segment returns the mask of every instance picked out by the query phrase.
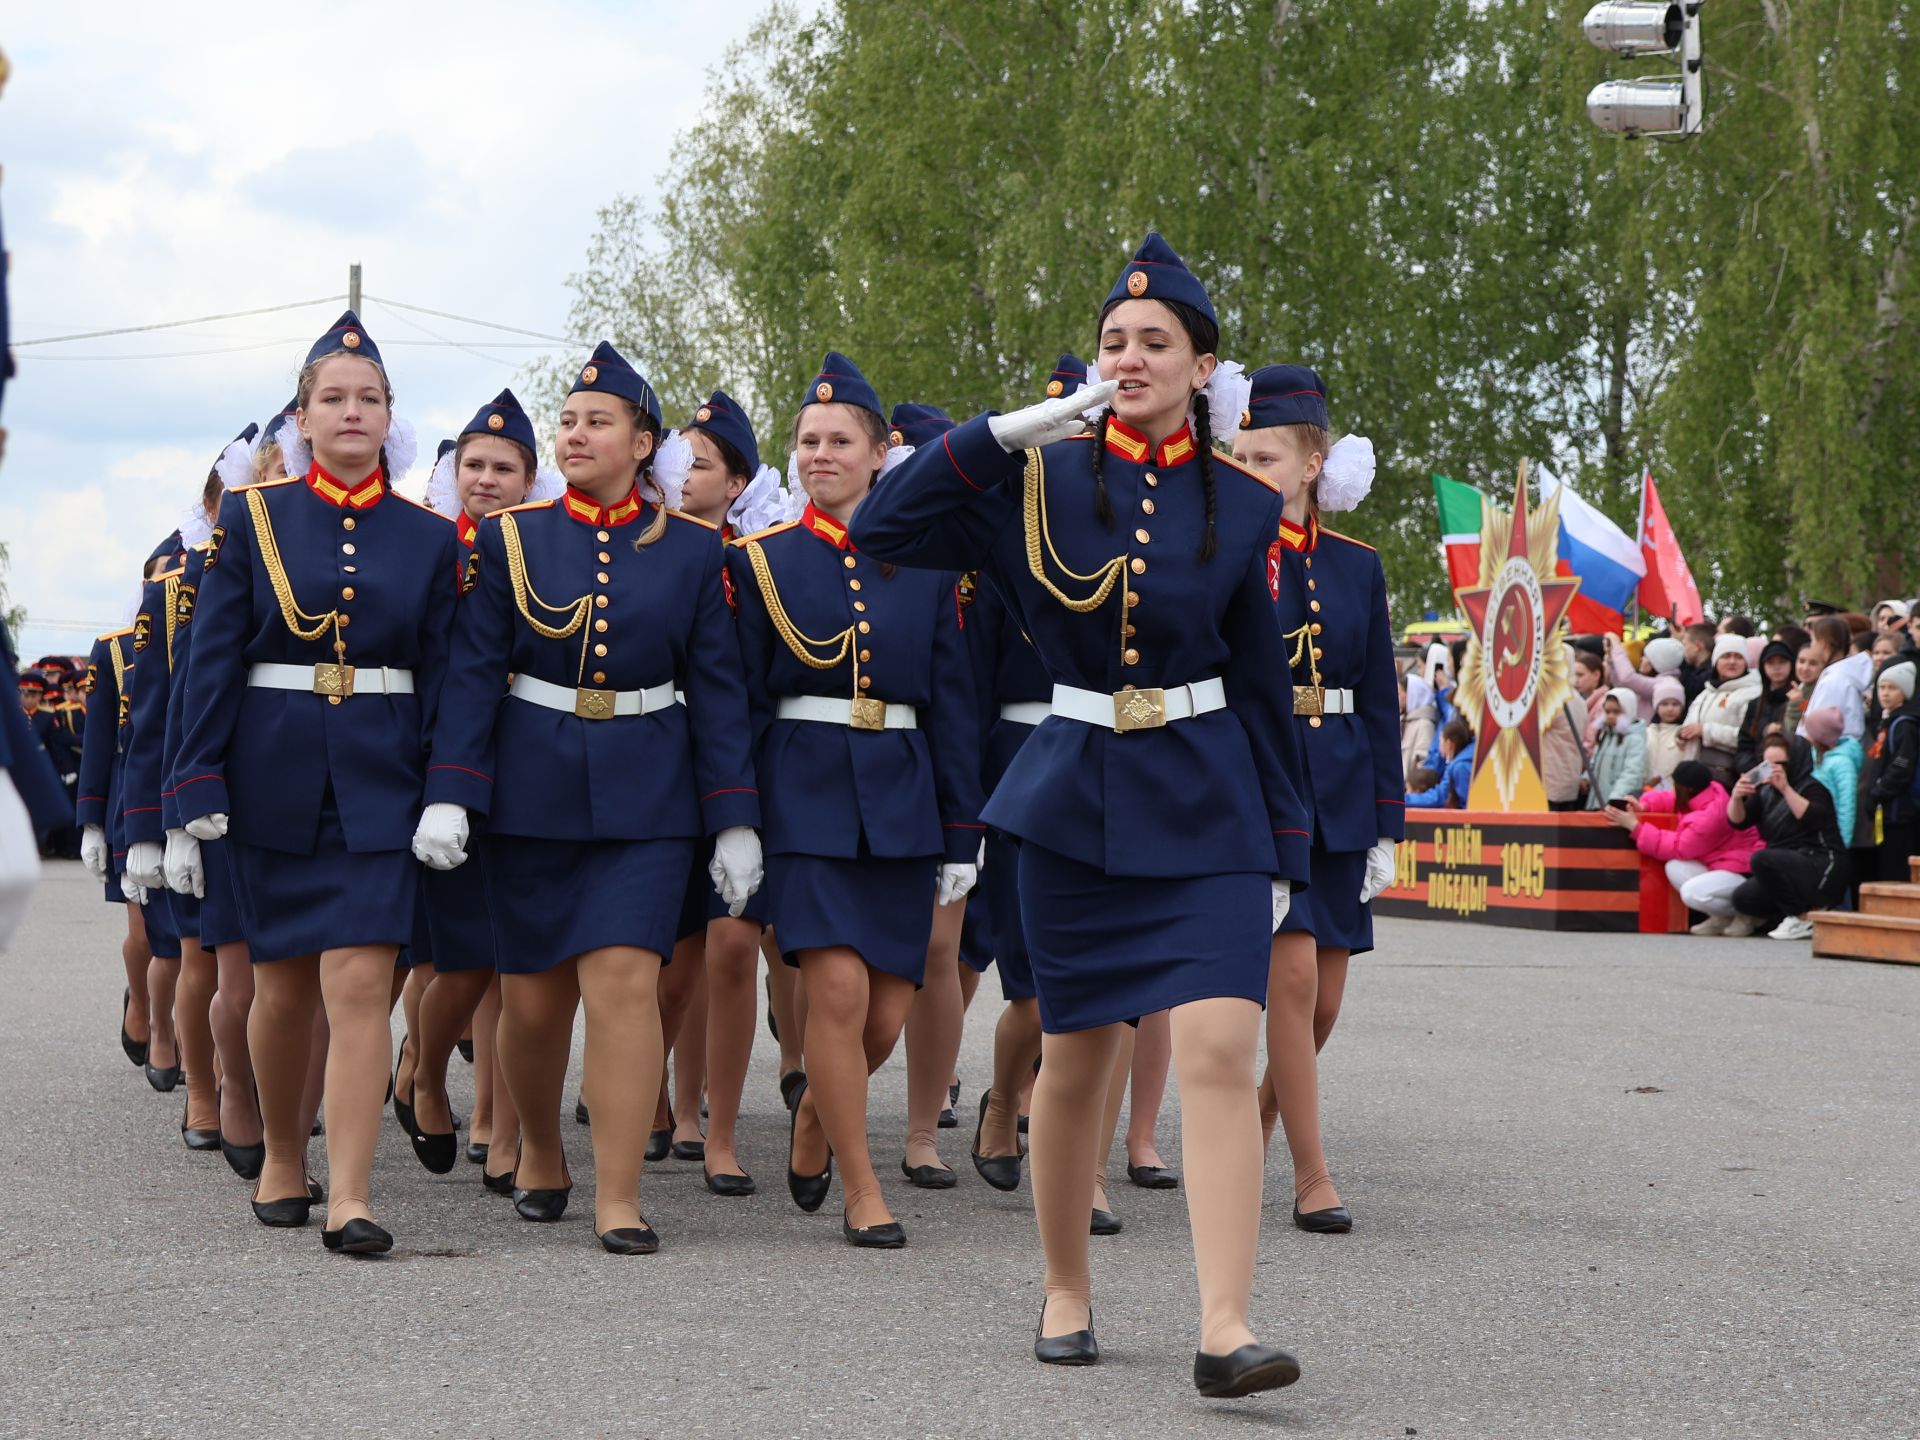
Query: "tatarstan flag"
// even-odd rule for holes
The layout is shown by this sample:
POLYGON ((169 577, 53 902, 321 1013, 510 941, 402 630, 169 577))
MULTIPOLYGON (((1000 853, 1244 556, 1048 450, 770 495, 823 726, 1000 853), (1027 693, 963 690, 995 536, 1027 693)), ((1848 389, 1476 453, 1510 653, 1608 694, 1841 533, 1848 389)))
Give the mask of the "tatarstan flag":
POLYGON ((1441 534, 1451 587, 1458 589, 1476 586, 1479 580, 1481 535, 1485 498, 1478 489, 1434 473, 1432 480, 1438 506, 1441 534))

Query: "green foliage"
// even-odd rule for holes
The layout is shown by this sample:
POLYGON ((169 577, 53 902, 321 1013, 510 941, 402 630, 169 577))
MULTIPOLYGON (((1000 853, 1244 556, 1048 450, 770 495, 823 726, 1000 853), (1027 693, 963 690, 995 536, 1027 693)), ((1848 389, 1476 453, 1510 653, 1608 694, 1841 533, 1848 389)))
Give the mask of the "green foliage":
POLYGON ((1143 230, 1160 228, 1209 286, 1223 317, 1223 354, 1249 365, 1304 359, 1327 376, 1336 426, 1372 435, 1382 464, 1372 498, 1345 523, 1383 550, 1399 611, 1449 607, 1426 475, 1437 469, 1508 496, 1520 457, 1542 458, 1630 530, 1641 466, 1651 465, 1710 602, 1783 612, 1804 593, 1851 600, 1914 588, 1917 347, 1911 260, 1920 135, 1909 0, 1774 0, 1705 9, 1709 130, 1685 145, 1619 141, 1585 121, 1586 90, 1623 67, 1579 38, 1582 10, 1540 0, 924 0, 861 0, 806 19, 778 4, 708 80, 706 114, 679 141, 655 203, 615 198, 575 282, 574 333, 611 335, 643 365, 677 414, 721 384, 753 408, 770 458, 823 350, 851 353, 887 399, 939 403, 958 415, 1033 399, 1059 351, 1089 352, 1100 300, 1143 230))

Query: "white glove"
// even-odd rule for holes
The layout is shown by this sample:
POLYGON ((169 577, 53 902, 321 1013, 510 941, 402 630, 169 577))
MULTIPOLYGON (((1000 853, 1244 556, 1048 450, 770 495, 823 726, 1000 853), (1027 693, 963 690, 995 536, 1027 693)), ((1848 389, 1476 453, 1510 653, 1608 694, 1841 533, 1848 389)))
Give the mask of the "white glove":
POLYGON ((103 881, 107 878, 109 862, 108 848, 102 825, 89 824, 84 827, 81 848, 81 858, 84 866, 98 880, 103 881))
POLYGON ((719 831, 715 839, 715 852, 708 868, 710 878, 721 898, 727 903, 729 916, 739 917, 743 912, 747 901, 760 888, 764 874, 761 842, 755 830, 747 826, 734 826, 719 831))
POLYGON ((1396 872, 1396 842, 1390 839, 1377 840, 1368 852, 1365 867, 1365 876, 1360 894, 1360 903, 1369 904, 1393 884, 1396 872))
POLYGON ((467 860, 465 846, 470 833, 466 808, 458 804, 439 802, 425 806, 412 843, 412 853, 423 863, 436 870, 451 871, 467 860))
POLYGON ((150 902, 147 889, 135 882, 130 872, 123 872, 121 879, 121 887, 123 895, 127 900, 144 906, 150 902))
POLYGON ((164 871, 167 887, 176 894, 205 898, 204 871, 200 841, 182 829, 167 830, 164 871))
POLYGON ((187 833, 202 841, 207 841, 221 839, 228 833, 229 817, 223 813, 213 813, 188 822, 185 827, 187 833))
POLYGON ((40 873, 39 847, 30 816, 7 771, 0 768, 0 952, 8 949, 18 928, 24 920, 30 899, 40 873))
POLYGON ((164 851, 160 842, 141 841, 132 843, 127 853, 125 869, 127 875, 145 891, 164 887, 164 851))
POLYGON ((1276 934, 1290 910, 1291 896, 1290 882, 1283 880, 1273 880, 1272 885, 1272 931, 1276 934))
POLYGON ((979 867, 971 863, 942 863, 938 871, 937 903, 942 906, 952 904, 964 899, 973 889, 979 875, 979 867))
POLYGON ((1118 390, 1120 381, 1109 380, 1081 392, 1042 401, 1016 411, 991 417, 988 424, 993 437, 1008 453, 1016 453, 1086 433, 1091 427, 1082 412, 1107 403, 1118 390))

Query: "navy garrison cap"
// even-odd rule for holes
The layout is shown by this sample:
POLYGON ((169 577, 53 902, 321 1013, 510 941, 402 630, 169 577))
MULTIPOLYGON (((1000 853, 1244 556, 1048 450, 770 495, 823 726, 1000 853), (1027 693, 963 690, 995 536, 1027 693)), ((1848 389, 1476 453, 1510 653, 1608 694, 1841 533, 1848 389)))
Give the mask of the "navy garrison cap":
POLYGON ((147 557, 146 565, 151 565, 154 560, 168 558, 185 553, 180 531, 176 529, 160 542, 147 557))
POLYGON ((447 454, 456 448, 457 443, 455 439, 447 438, 439 441, 436 451, 436 466, 438 461, 445 458, 447 454))
POLYGON ((297 397, 288 401, 281 411, 269 420, 264 429, 261 439, 263 445, 276 440, 282 428, 290 424, 298 410, 297 397))
POLYGON ((308 353, 305 364, 310 365, 330 355, 345 353, 370 360, 377 365, 383 365, 379 351, 355 312, 350 309, 343 313, 331 328, 316 341, 308 353))
POLYGON ((607 340, 597 345, 588 362, 580 371, 570 393, 593 391, 615 395, 643 407, 658 429, 662 424, 662 410, 650 384, 607 340))
POLYGON ((760 468, 760 456, 756 438, 750 421, 739 404, 723 391, 715 390, 709 399, 698 407, 689 423, 689 428, 698 428, 730 445, 745 462, 747 476, 750 480, 760 468))
MULTIPOLYGON (((493 435, 517 442, 531 453, 537 453, 537 444, 533 426, 511 389, 503 389, 495 399, 482 406, 462 431, 462 435, 474 434, 493 435)), ((451 447, 455 442, 447 441, 442 444, 451 447)))
POLYGON ((1167 242, 1156 232, 1149 232, 1115 284, 1108 298, 1108 305, 1131 298, 1180 302, 1203 314, 1217 326, 1217 316, 1205 289, 1167 242))
POLYGON ((1088 363, 1069 353, 1063 353, 1047 379, 1044 389, 1047 398, 1056 398, 1073 393, 1088 380, 1088 363))
POLYGON ((1251 392, 1247 410, 1241 418, 1241 429, 1259 429, 1298 424, 1311 424, 1326 430, 1329 426, 1324 384, 1316 372, 1307 366, 1285 364, 1262 367, 1250 376, 1251 392))
POLYGON ((886 412, 876 392, 856 365, 842 353, 830 350, 802 398, 801 407, 817 403, 841 403, 867 409, 885 419, 886 412))
POLYGON ((956 422, 941 408, 929 405, 901 402, 894 407, 890 421, 890 439, 892 444, 918 447, 928 443, 954 427, 956 422))

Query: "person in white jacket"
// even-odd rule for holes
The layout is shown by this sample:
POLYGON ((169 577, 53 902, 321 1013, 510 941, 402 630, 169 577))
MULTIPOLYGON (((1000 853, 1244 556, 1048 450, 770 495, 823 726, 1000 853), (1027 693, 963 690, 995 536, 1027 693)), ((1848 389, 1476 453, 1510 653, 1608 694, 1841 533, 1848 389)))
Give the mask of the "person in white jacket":
POLYGON ((1714 777, 1724 784, 1732 783, 1741 730, 1747 709, 1761 688, 1761 677, 1749 669, 1746 642, 1741 636, 1726 634, 1715 639, 1712 655, 1714 677, 1695 699, 1679 735, 1682 742, 1698 742, 1698 759, 1714 772, 1714 777))
MULTIPOLYGON (((1870 650, 1850 655, 1851 636, 1844 621, 1838 617, 1821 616, 1808 623, 1814 644, 1821 648, 1824 665, 1801 715, 1830 706, 1839 708, 1842 718, 1842 737, 1864 741, 1866 693, 1873 680, 1875 666, 1870 650)), ((1804 737, 1806 733, 1803 720, 1799 732, 1804 737)))

